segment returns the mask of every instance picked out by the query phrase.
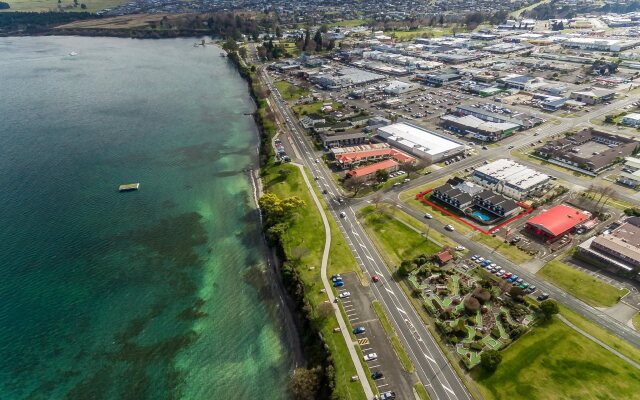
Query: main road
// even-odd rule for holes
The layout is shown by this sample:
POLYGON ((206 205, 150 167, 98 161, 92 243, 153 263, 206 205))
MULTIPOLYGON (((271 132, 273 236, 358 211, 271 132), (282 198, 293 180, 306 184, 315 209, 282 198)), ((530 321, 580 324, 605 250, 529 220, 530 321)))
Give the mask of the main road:
POLYGON ((334 217, 348 244, 365 275, 370 279, 375 275, 381 280, 372 286, 373 293, 384 307, 402 343, 416 367, 416 373, 427 389, 431 399, 454 400, 472 400, 472 397, 443 352, 424 324, 379 254, 356 217, 354 210, 340 203, 341 195, 329 171, 323 163, 316 162, 316 152, 305 136, 304 131, 299 127, 296 119, 265 74, 259 73, 260 78, 273 94, 270 99, 277 115, 280 115, 289 133, 289 140, 300 156, 300 162, 312 172, 321 191, 326 190, 324 196, 330 212, 334 217))

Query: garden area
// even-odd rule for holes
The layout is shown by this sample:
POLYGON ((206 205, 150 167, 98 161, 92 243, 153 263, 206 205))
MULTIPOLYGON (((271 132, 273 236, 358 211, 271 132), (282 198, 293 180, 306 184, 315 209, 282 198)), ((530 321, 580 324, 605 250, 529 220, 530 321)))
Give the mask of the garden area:
POLYGON ((401 267, 411 270, 408 277, 415 295, 420 297, 426 310, 436 319, 435 325, 448 343, 452 345, 465 366, 470 369, 480 363, 482 353, 487 350, 500 350, 508 346, 511 342, 524 334, 534 320, 534 310, 524 300, 524 294, 520 288, 514 287, 506 282, 498 282, 484 276, 484 270, 476 269, 466 272, 454 266, 440 266, 430 261, 429 257, 423 255, 404 262, 401 267))

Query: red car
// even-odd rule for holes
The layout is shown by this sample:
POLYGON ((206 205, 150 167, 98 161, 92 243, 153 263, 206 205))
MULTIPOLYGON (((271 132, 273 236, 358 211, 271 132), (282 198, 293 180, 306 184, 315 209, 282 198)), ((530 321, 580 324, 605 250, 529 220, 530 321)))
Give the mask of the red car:
POLYGON ((503 279, 507 279, 513 274, 510 272, 508 272, 504 274, 500 277, 503 279))
POLYGON ((378 275, 373 275, 372 277, 372 281, 375 282, 379 282, 380 279, 378 275))

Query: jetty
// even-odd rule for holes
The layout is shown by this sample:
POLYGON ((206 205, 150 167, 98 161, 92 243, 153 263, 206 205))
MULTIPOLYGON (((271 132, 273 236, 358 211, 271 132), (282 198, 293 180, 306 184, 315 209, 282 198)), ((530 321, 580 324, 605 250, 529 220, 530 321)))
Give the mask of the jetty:
POLYGON ((123 192, 134 191, 139 189, 140 183, 133 183, 129 184, 124 184, 119 186, 119 192, 123 192))

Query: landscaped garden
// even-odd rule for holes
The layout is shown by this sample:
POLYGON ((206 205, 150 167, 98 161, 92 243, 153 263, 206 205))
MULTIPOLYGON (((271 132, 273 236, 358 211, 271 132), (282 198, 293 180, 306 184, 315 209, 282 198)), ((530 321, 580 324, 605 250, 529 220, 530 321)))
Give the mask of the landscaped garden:
POLYGON ((504 348, 527 331, 534 318, 534 312, 523 299, 524 293, 506 282, 499 282, 491 278, 481 269, 477 268, 467 272, 455 266, 439 266, 426 256, 419 256, 410 261, 405 261, 401 267, 411 270, 408 277, 415 294, 421 298, 425 309, 436 319, 435 325, 448 343, 455 347, 455 351, 468 369, 472 368, 480 363, 481 355, 485 350, 499 350, 504 348))

